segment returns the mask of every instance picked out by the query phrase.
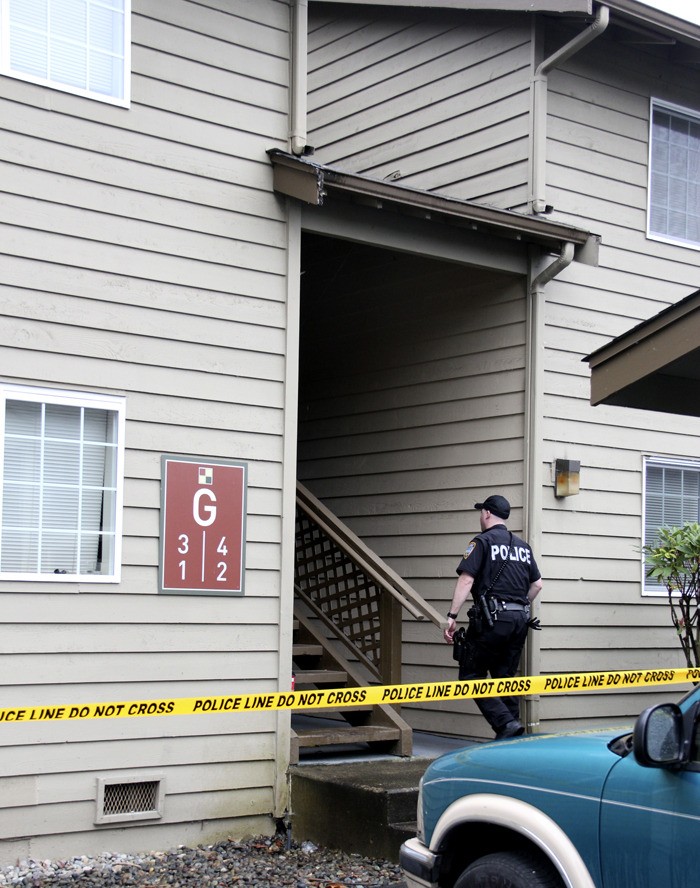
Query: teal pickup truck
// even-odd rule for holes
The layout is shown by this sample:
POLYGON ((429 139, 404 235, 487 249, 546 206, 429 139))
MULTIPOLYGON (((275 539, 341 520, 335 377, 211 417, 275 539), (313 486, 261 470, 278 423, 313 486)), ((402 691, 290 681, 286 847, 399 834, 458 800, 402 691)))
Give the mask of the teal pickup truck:
POLYGON ((700 687, 696 687, 677 704, 665 703, 650 707, 640 715, 631 731, 612 730, 522 737, 458 750, 433 761, 422 778, 418 804, 418 835, 402 844, 400 859, 408 888, 699 888, 700 860, 694 853, 700 849, 700 687))

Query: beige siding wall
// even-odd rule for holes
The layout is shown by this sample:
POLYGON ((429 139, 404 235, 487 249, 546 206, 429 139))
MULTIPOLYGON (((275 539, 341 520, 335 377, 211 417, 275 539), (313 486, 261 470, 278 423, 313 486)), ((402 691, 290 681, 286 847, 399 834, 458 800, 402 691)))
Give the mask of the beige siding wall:
MULTIPOLYGON (((546 581, 543 609, 542 670, 635 668, 685 665, 665 600, 641 595, 641 536, 643 453, 696 457, 700 456, 700 420, 610 407, 589 407, 589 370, 582 357, 700 286, 700 251, 660 243, 646 238, 647 163, 650 95, 700 111, 700 91, 693 71, 668 64, 662 54, 636 45, 624 47, 605 37, 595 42, 563 68, 550 74, 548 201, 556 207, 553 217, 603 234, 599 269, 575 265, 548 287, 544 462, 543 564, 546 581), (561 501, 553 497, 551 464, 558 456, 581 460, 581 494, 561 501)), ((634 715, 641 709, 640 694, 586 696, 586 715, 607 723, 615 716, 634 715)), ((551 728, 566 727, 581 717, 580 700, 572 696, 542 699, 542 717, 551 728)), ((561 34, 553 36, 552 48, 564 41, 561 34)), ((649 699, 663 692, 650 690, 649 699)))
MULTIPOLYGON (((2 582, 0 669, 3 707, 192 696, 276 689, 280 672, 280 557, 283 476, 287 237, 283 207, 273 193, 266 148, 287 145, 289 8, 282 0, 134 1, 132 106, 127 110, 4 78, 2 108, 6 125, 0 153, 4 188, 0 275, 0 373, 6 382, 126 395, 126 463, 122 581, 118 586, 2 582), (157 595, 161 453, 239 459, 249 463, 246 595, 240 598, 157 595)), ((0 732, 0 859, 170 845, 268 828, 276 802, 276 715, 182 717, 3 726, 0 732), (168 789, 162 823, 93 831, 96 777, 141 772, 164 772, 168 789)))
MULTIPOLYGON (((603 235, 599 268, 574 264, 546 289, 544 432, 541 472, 543 503, 540 561, 544 576, 540 671, 680 666, 683 658, 663 599, 641 596, 642 455, 697 456, 700 451, 700 421, 589 405, 589 371, 582 358, 600 345, 700 286, 700 252, 650 240, 645 235, 649 106, 650 96, 700 110, 700 92, 692 70, 666 63, 666 48, 614 42, 614 30, 549 74, 547 202, 555 207, 551 217, 603 235), (562 501, 554 498, 552 463, 559 457, 582 460, 582 492, 562 501)), ((313 5, 310 32, 310 138, 320 161, 385 179, 398 172, 397 182, 524 210, 526 200, 531 42, 527 17, 440 14, 313 5)), ((304 432, 302 470, 357 531, 367 533, 383 555, 436 605, 449 601, 454 565, 470 515, 460 511, 475 491, 500 486, 517 502, 513 527, 522 527, 522 410, 511 412, 511 376, 466 368, 460 384, 476 392, 489 380, 478 406, 504 408, 502 426, 468 409, 463 426, 443 422, 431 390, 418 410, 419 383, 407 369, 422 337, 416 328, 408 334, 409 349, 401 348, 390 329, 372 350, 352 332, 330 359, 316 386, 304 432), (333 365, 340 355, 364 369, 347 376, 333 365), (430 460, 448 455, 455 463, 432 467, 430 460), (330 380, 342 397, 331 404, 330 380), (396 386, 407 401, 394 405, 396 386), (402 357, 385 364, 396 349, 402 357), (509 473, 518 460, 517 481, 509 473), (364 496, 352 499, 358 483, 364 496), (307 461, 315 447, 320 459, 307 461)), ((652 689, 639 693, 592 695, 542 698, 539 710, 543 729, 625 719, 636 714, 646 701, 678 693, 652 689)), ((442 678, 451 666, 445 651, 431 645, 425 628, 406 623, 404 635, 405 679, 442 678)), ((440 730, 479 734, 478 719, 466 724, 442 703, 440 730)), ((549 20, 545 56, 567 42, 575 32, 549 20)), ((434 716, 407 708, 417 726, 436 728, 434 716)), ((488 326, 488 311, 478 299, 468 317, 488 326)))
POLYGON ((309 139, 320 161, 383 179, 389 177, 405 185, 475 200, 505 208, 521 207, 527 201, 527 163, 529 130, 531 45, 530 20, 527 16, 460 14, 434 10, 311 5, 309 32, 309 139))
MULTIPOLYGON (((382 251, 329 244, 323 252, 332 258, 331 269, 357 268, 352 277, 330 273, 326 282, 313 283, 314 267, 307 266, 308 287, 301 302, 304 325, 300 417, 300 479, 442 614, 448 609, 456 579, 455 568, 468 541, 480 529, 473 503, 493 489, 501 489, 514 505, 511 525, 515 531, 523 524, 523 432, 525 337, 525 300, 522 280, 481 276, 475 269, 382 251)), ((438 628, 406 615, 403 628, 403 682, 442 681, 456 677, 455 664, 438 628)), ((417 728, 475 736, 483 735, 485 724, 472 704, 453 702, 419 708, 405 707, 401 710, 417 728)))

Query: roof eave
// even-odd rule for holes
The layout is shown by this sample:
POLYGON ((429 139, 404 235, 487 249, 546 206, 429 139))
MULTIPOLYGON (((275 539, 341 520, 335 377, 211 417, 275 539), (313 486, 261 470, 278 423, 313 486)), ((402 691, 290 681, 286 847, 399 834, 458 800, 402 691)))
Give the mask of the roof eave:
POLYGON ((592 14, 593 0, 324 0, 330 3, 351 3, 355 5, 378 5, 404 7, 418 7, 466 10, 495 10, 501 12, 526 12, 535 13, 539 12, 584 14, 588 15, 592 14))
MULTIPOLYGON (((403 7, 418 7, 436 9, 451 9, 467 11, 480 11, 519 12, 585 16, 593 15, 594 0, 324 0, 328 2, 341 4, 346 3, 403 7)), ((655 30, 675 40, 700 45, 700 26, 635 0, 605 0, 601 3, 596 1, 595 6, 606 5, 614 14, 641 28, 655 30)))
POLYGON ((605 5, 615 14, 641 27, 659 32, 673 39, 700 45, 700 25, 684 20, 664 11, 633 0, 606 0, 600 5, 605 5))

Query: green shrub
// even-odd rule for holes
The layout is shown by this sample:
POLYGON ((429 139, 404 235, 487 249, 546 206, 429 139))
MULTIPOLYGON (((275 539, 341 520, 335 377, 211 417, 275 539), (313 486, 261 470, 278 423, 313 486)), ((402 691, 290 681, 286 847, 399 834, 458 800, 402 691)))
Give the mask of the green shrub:
POLYGON ((676 628, 688 667, 700 667, 700 652, 698 646, 698 617, 700 605, 700 523, 688 522, 681 527, 661 528, 658 532, 658 543, 643 547, 648 566, 647 576, 658 579, 667 589, 673 624, 676 628))

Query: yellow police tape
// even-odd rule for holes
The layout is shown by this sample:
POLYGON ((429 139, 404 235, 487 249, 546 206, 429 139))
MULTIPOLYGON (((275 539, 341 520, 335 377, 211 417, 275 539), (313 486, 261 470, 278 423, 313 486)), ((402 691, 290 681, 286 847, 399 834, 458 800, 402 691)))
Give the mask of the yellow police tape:
POLYGON ((362 705, 414 703, 506 695, 512 696, 627 689, 648 686, 700 682, 700 669, 694 668, 551 674, 538 676, 517 676, 512 678, 358 687, 351 687, 206 697, 92 703, 88 704, 12 707, 0 709, 0 722, 34 722, 159 716, 304 709, 335 709, 362 705))

